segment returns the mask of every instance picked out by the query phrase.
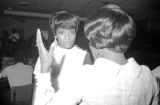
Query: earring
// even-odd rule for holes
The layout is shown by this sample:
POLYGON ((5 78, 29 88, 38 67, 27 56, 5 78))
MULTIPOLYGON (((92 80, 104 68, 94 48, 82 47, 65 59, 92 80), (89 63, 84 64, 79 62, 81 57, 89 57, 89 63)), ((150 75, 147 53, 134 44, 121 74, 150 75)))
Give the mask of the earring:
POLYGON ((54 35, 54 38, 57 39, 57 37, 58 36, 54 35))
POLYGON ((97 52, 97 55, 99 55, 100 51, 99 53, 99 49, 97 52))

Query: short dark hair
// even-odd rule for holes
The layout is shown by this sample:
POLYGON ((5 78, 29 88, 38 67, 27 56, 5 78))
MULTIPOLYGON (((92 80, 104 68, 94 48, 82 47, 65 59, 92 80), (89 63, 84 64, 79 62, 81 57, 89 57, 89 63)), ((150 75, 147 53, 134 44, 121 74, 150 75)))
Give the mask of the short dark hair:
POLYGON ((15 51, 13 55, 15 59, 16 62, 24 62, 25 54, 22 50, 19 50, 15 51))
POLYGON ((77 31, 78 30, 78 26, 79 22, 78 16, 77 16, 74 14, 70 12, 66 11, 62 11, 57 13, 56 14, 55 16, 51 16, 50 21, 49 21, 51 29, 55 35, 55 33, 58 27, 69 29, 73 29, 73 28, 77 31))
POLYGON ((98 49, 108 48, 109 49, 113 51, 122 53, 126 52, 126 51, 134 38, 136 30, 134 21, 133 20, 129 15, 122 10, 121 10, 119 6, 111 4, 108 5, 100 9, 91 17, 86 21, 84 29, 85 36, 90 40, 90 45, 98 49))

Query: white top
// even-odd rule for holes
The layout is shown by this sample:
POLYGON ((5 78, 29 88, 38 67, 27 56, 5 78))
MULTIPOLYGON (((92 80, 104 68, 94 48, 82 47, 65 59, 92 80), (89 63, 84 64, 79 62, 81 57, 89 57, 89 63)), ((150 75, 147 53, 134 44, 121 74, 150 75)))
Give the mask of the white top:
MULTIPOLYGON (((65 54, 65 58, 63 64, 62 69, 59 76, 58 77, 58 84, 59 88, 68 86, 68 81, 70 81, 71 80, 74 73, 75 72, 78 70, 81 70, 79 69, 83 64, 84 60, 87 53, 88 52, 84 51, 76 46, 75 46, 71 49, 64 49, 58 46, 54 49, 56 50, 52 53, 54 53, 57 63, 60 63, 62 59, 62 58, 65 54)), ((40 70, 40 60, 39 57, 35 66, 34 75, 35 73, 35 79, 37 80, 36 87, 34 94, 33 104, 31 105, 46 105, 50 104, 50 101, 55 98, 53 98, 55 93, 55 91, 52 86, 50 79, 51 81, 50 73, 41 73, 40 70)))
POLYGON ((158 97, 157 97, 159 89, 156 80, 152 75, 148 67, 138 65, 134 59, 132 58, 129 59, 127 64, 123 65, 120 65, 109 60, 101 58, 99 58, 95 61, 95 65, 88 65, 84 66, 80 72, 76 74, 75 75, 74 79, 68 83, 68 88, 64 87, 59 90, 56 94, 50 105, 76 105, 76 103, 82 103, 79 105, 150 105, 150 103, 153 96, 153 101, 152 105, 158 105, 158 97))

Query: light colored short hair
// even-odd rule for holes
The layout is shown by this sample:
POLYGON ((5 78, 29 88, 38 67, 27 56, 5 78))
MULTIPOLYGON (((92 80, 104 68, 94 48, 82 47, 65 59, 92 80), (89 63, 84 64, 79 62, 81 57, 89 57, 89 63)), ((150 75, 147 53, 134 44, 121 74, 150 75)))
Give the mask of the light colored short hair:
POLYGON ((84 31, 85 35, 89 40, 90 41, 90 45, 98 49, 108 48, 109 49, 113 51, 122 53, 126 52, 126 51, 134 38, 136 30, 134 21, 133 20, 129 15, 122 10, 121 10, 119 6, 111 4, 108 5, 103 7, 96 12, 95 15, 91 16, 86 22, 84 27, 84 31))

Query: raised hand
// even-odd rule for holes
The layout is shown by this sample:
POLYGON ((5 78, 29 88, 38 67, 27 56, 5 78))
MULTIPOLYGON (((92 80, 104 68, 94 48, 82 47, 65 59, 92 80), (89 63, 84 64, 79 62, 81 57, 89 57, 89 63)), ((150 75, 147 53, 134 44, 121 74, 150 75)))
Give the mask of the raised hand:
POLYGON ((51 67, 52 61, 52 55, 57 43, 53 43, 50 48, 49 51, 47 51, 43 43, 41 34, 40 29, 37 29, 37 35, 36 40, 39 54, 41 65, 41 72, 44 73, 48 72, 49 70, 50 65, 51 67))
POLYGON ((47 51, 43 43, 41 34, 40 29, 37 29, 37 36, 36 40, 39 54, 41 65, 41 73, 45 73, 49 72, 49 70, 52 64, 52 69, 54 73, 52 74, 57 75, 58 70, 59 72, 61 71, 61 67, 62 67, 65 56, 63 56, 61 62, 59 64, 56 62, 55 57, 53 53, 53 50, 54 52, 56 45, 57 47, 57 41, 55 40, 51 45, 49 51, 47 51))

